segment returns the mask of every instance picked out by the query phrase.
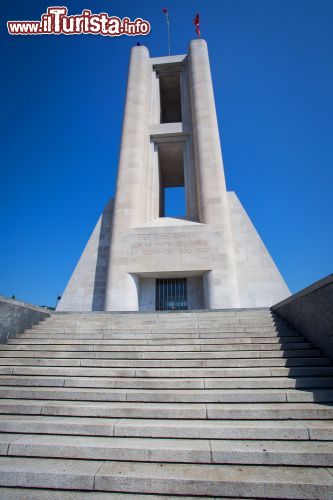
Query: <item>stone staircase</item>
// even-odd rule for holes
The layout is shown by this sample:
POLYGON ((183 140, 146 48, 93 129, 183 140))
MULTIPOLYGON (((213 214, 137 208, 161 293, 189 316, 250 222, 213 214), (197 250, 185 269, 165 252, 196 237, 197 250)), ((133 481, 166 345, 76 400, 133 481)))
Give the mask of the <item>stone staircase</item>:
POLYGON ((0 348, 0 497, 6 499, 107 499, 220 498, 333 498, 333 368, 325 357, 296 332, 266 309, 169 313, 57 313, 0 348))

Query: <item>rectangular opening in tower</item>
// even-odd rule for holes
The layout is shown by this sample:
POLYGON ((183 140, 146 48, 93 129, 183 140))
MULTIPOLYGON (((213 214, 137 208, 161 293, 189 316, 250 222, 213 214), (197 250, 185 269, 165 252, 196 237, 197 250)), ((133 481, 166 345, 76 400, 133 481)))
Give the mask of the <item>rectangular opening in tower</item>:
POLYGON ((184 163, 183 142, 172 142, 168 143, 159 144, 158 149, 159 164, 160 190, 159 217, 186 217, 186 197, 184 175, 184 163))
POLYGON ((165 278, 163 279, 156 279, 156 310, 188 310, 187 289, 187 278, 165 278))
POLYGON ((161 123, 174 123, 182 121, 181 104, 180 77, 180 72, 171 72, 169 73, 163 73, 159 74, 160 90, 161 118, 161 123))

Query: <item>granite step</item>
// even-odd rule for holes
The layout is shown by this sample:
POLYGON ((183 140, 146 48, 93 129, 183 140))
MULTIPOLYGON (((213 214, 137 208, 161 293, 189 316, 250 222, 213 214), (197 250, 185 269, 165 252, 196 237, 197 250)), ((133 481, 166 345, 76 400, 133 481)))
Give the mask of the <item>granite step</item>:
POLYGON ((208 318, 212 317, 212 318, 224 316, 229 317, 268 315, 275 316, 275 313, 272 313, 271 309, 267 307, 261 307, 257 308, 244 308, 215 310, 195 310, 173 311, 151 311, 141 312, 99 311, 87 312, 83 311, 67 312, 60 311, 55 313, 53 317, 59 319, 68 317, 77 318, 85 318, 90 319, 94 318, 115 319, 123 320, 128 319, 130 320, 140 318, 143 320, 149 320, 149 321, 157 319, 173 321, 171 320, 182 318, 191 318, 195 317, 208 318))
POLYGON ((172 334, 179 333, 191 333, 200 332, 205 333, 213 332, 217 333, 222 332, 272 332, 295 331, 289 325, 269 324, 258 324, 252 323, 250 326, 245 323, 235 323, 234 324, 210 325, 180 326, 176 324, 173 326, 168 325, 164 326, 160 324, 153 326, 121 326, 116 326, 108 327, 102 324, 97 326, 87 325, 61 325, 57 326, 41 324, 33 326, 28 332, 31 333, 45 332, 56 333, 111 333, 159 333, 163 334, 168 333, 172 334))
POLYGON ((156 389, 122 389, 67 387, 0 386, 0 398, 25 399, 36 399, 78 401, 116 401, 164 403, 277 403, 281 402, 304 403, 333 403, 333 390, 316 388, 307 390, 283 389, 189 389, 164 390, 156 389))
POLYGON ((17 335, 16 339, 71 339, 112 340, 120 340, 124 339, 131 340, 147 340, 151 339, 155 340, 176 339, 187 339, 198 338, 207 339, 211 338, 215 339, 242 338, 279 338, 290 337, 290 336, 302 338, 296 331, 270 332, 258 332, 254 333, 244 332, 238 332, 237 334, 228 332, 202 332, 200 331, 188 333, 143 333, 139 332, 135 333, 122 332, 118 333, 88 332, 82 333, 62 333, 56 332, 52 333, 48 331, 46 332, 38 332, 24 333, 17 335))
POLYGON ((333 494, 333 475, 327 467, 309 467, 234 465, 191 464, 107 461, 95 460, 81 460, 11 457, 0 457, 0 486, 87 490, 88 491, 121 492, 172 495, 196 495, 226 497, 231 495, 235 497, 278 498, 331 498, 333 494))
POLYGON ((190 463, 280 465, 333 467, 333 449, 330 443, 324 441, 278 440, 264 440, 256 441, 252 440, 206 439, 178 439, 111 437, 74 436, 62 435, 8 434, 0 434, 0 452, 1 456, 34 457, 92 460, 190 463))
POLYGON ((296 341, 298 342, 264 343, 246 343, 216 344, 212 343, 206 344, 194 344, 196 343, 176 345, 172 343, 165 345, 123 345, 117 345, 113 344, 103 345, 95 343, 85 344, 81 343, 59 344, 40 343, 32 344, 20 344, 10 343, 5 345, 1 345, 0 349, 3 351, 20 351, 24 345, 24 350, 51 350, 49 345, 52 345, 52 351, 89 351, 134 352, 155 352, 172 352, 176 351, 180 352, 195 351, 215 351, 213 352, 252 350, 264 351, 265 350, 311 350, 312 346, 309 342, 296 341))
MULTIPOLYGON (((251 319, 256 318, 261 319, 270 318, 283 320, 268 308, 265 309, 253 308, 245 310, 239 309, 229 310, 205 311, 201 310, 193 311, 176 311, 134 312, 113 312, 109 311, 81 312, 76 312, 66 313, 56 312, 52 317, 54 321, 67 321, 70 319, 78 321, 83 320, 89 321, 130 322, 134 321, 149 324, 158 321, 165 321, 169 323, 173 322, 192 321, 205 321, 233 319, 251 319)), ((52 319, 47 317, 46 322, 52 319)))
POLYGON ((106 359, 50 358, 36 357, 32 358, 24 357, 0 357, 0 366, 18 366, 79 367, 114 368, 248 368, 271 367, 322 367, 326 366, 331 368, 329 359, 324 357, 294 358, 259 358, 227 359, 161 359, 106 359))
POLYGON ((194 322, 166 322, 158 321, 153 323, 145 324, 138 322, 119 323, 102 321, 100 322, 91 322, 85 321, 77 322, 73 321, 63 322, 46 321, 38 323, 30 327, 28 331, 37 331, 41 329, 61 329, 65 328, 84 329, 105 329, 110 331, 117 330, 139 331, 146 332, 157 328, 166 331, 174 329, 188 330, 189 329, 195 330, 201 328, 212 328, 214 329, 230 327, 271 327, 292 328, 288 324, 282 321, 276 321, 269 319, 270 320, 246 321, 248 320, 226 321, 194 322))
POLYGON ((131 346, 169 346, 180 345, 186 347, 189 345, 230 345, 238 344, 242 345, 253 344, 273 344, 284 345, 287 343, 297 343, 304 344, 304 339, 299 336, 289 336, 280 338, 275 337, 263 338, 250 337, 244 338, 230 337, 232 338, 214 338, 204 339, 200 338, 182 339, 117 339, 61 339, 53 338, 45 339, 40 338, 36 339, 26 338, 21 338, 9 339, 7 345, 38 345, 42 344, 61 345, 93 345, 97 346, 101 345, 110 346, 118 345, 131 346))
POLYGON ((142 319, 140 314, 135 319, 131 318, 127 320, 123 319, 121 320, 113 318, 96 318, 92 317, 78 318, 71 315, 66 318, 61 318, 56 314, 51 317, 39 323, 39 325, 50 325, 54 326, 58 325, 90 326, 101 325, 110 327, 115 326, 128 326, 132 328, 138 326, 147 328, 150 326, 162 325, 167 327, 175 325, 184 326, 194 326, 200 324, 207 325, 240 324, 244 323, 248 325, 251 324, 279 324, 283 325, 287 324, 284 320, 276 316, 259 314, 250 316, 226 316, 222 314, 211 318, 210 316, 204 318, 198 317, 186 318, 180 319, 177 314, 173 319, 167 313, 165 318, 161 317, 156 319, 150 320, 142 319))
MULTIPOLYGON (((83 499, 92 500, 175 500, 175 495, 152 495, 123 493, 97 492, 90 491, 58 490, 43 488, 44 489, 28 488, 12 488, 0 487, 0 499, 5 500, 79 500, 83 499)), ((207 496, 203 497, 199 496, 187 496, 177 495, 177 500, 207 500, 207 496)), ((208 497, 212 500, 219 500, 212 497, 208 497)), ((232 500, 231 498, 223 497, 226 500, 232 500)), ((252 500, 248 499, 244 498, 244 500, 252 500)))
MULTIPOLYGON (((86 330, 81 329, 76 331, 72 329, 62 329, 58 331, 45 330, 28 332, 27 334, 32 337, 57 338, 77 338, 84 337, 96 339, 98 337, 106 339, 117 337, 118 339, 129 338, 152 338, 159 337, 160 339, 187 338, 207 338, 254 337, 274 337, 297 336, 297 332, 293 329, 257 328, 240 328, 220 329, 216 330, 211 328, 194 330, 193 327, 184 331, 180 330, 176 331, 149 331, 146 329, 141 331, 117 330, 96 329, 92 330, 86 330)), ((22 338, 25 336, 21 334, 16 338, 22 338)))
POLYGON ((214 419, 251 420, 316 419, 333 419, 333 404, 293 403, 242 403, 232 404, 178 403, 152 403, 130 402, 87 402, 58 400, 0 399, 0 414, 6 414, 63 416, 124 418, 191 419, 214 419))
POLYGON ((93 388, 124 389, 178 389, 182 390, 191 389, 273 389, 293 388, 297 389, 316 388, 331 388, 333 385, 333 377, 305 376, 296 378, 265 376, 267 377, 227 377, 221 378, 217 377, 205 378, 177 378, 121 377, 79 377, 44 376, 38 375, 33 376, 5 375, 0 375, 0 386, 44 387, 93 388))
POLYGON ((284 319, 269 311, 236 312, 238 314, 230 314, 226 311, 221 312, 217 311, 215 315, 211 310, 206 315, 202 314, 192 314, 188 313, 182 317, 179 312, 173 313, 169 311, 162 314, 145 316, 142 312, 135 315, 129 315, 117 316, 113 314, 106 315, 101 313, 95 314, 90 312, 84 315, 75 315, 75 313, 70 313, 66 316, 59 313, 52 314, 52 316, 43 320, 38 324, 50 324, 54 325, 65 324, 74 324, 72 325, 84 324, 88 325, 95 324, 101 324, 109 326, 124 326, 128 325, 131 326, 136 325, 148 327, 155 324, 168 325, 178 325, 211 324, 229 323, 238 322, 255 323, 272 322, 281 324, 285 324, 284 319))
POLYGON ((188 311, 183 313, 179 311, 160 311, 155 313, 135 312, 132 313, 128 312, 121 314, 114 312, 102 311, 94 312, 90 311, 86 313, 76 312, 72 312, 65 314, 58 312, 47 318, 41 321, 46 323, 51 322, 77 322, 84 321, 88 323, 94 322, 115 323, 119 323, 142 324, 147 325, 159 322, 167 324, 188 322, 207 321, 221 321, 245 319, 246 320, 265 320, 270 319, 278 321, 283 321, 283 319, 270 311, 269 309, 263 310, 252 309, 245 311, 238 309, 233 311, 210 311, 188 311))
POLYGON ((10 366, 0 366, 0 375, 10 375, 19 376, 23 375, 32 376, 81 377, 108 377, 111 379, 118 378, 158 378, 156 379, 169 378, 183 379, 192 378, 241 378, 246 377, 250 378, 275 377, 333 377, 333 366, 287 367, 248 367, 226 368, 204 368, 200 367, 196 368, 140 368, 118 367, 111 368, 97 367, 68 367, 10 366))
POLYGON ((0 419, 0 433, 6 433, 71 434, 75 435, 153 438, 182 439, 239 439, 276 440, 316 440, 327 441, 333 438, 333 420, 251 420, 173 419, 106 418, 38 415, 21 415, 1 414, 0 419))
POLYGON ((41 358, 101 359, 153 359, 157 360, 164 359, 173 360, 196 359, 235 359, 240 360, 250 358, 252 359, 257 358, 263 359, 270 358, 282 358, 287 359, 298 358, 315 357, 320 358, 321 354, 320 350, 311 348, 307 349, 282 349, 257 350, 231 351, 222 350, 208 351, 173 351, 115 351, 114 349, 111 351, 93 351, 91 346, 85 346, 83 350, 59 350, 58 348, 50 350, 45 349, 39 350, 23 350, 18 348, 14 348, 1 350, 3 346, 0 346, 0 358, 16 357, 27 358, 41 358))
POLYGON ((116 332, 135 332, 148 333, 158 329, 163 333, 175 333, 185 331, 194 332, 198 330, 210 330, 217 331, 220 329, 224 330, 229 328, 234 329, 238 328, 242 329, 246 328, 259 329, 279 330, 292 329, 289 325, 283 322, 267 321, 258 321, 254 322, 242 321, 233 321, 235 322, 190 323, 183 324, 175 323, 168 323, 164 324, 160 322, 148 325, 143 325, 131 323, 127 324, 107 324, 102 322, 98 323, 89 323, 85 322, 79 323, 75 323, 71 322, 67 323, 40 323, 32 326, 27 332, 52 331, 58 332, 62 330, 84 331, 105 330, 111 333, 116 332))
POLYGON ((223 321, 244 319, 249 321, 254 320, 265 320, 270 319, 278 321, 284 321, 281 317, 272 312, 268 309, 264 310, 258 310, 254 309, 243 311, 238 309, 233 311, 206 311, 206 313, 202 311, 193 312, 188 311, 183 313, 179 311, 161 311, 154 314, 141 312, 120 314, 115 312, 99 311, 94 312, 90 311, 86 313, 76 312, 72 312, 65 314, 58 312, 49 317, 41 321, 45 323, 68 322, 78 322, 83 321, 89 323, 93 322, 118 323, 143 324, 147 325, 158 322, 167 323, 197 322, 198 321, 223 321))

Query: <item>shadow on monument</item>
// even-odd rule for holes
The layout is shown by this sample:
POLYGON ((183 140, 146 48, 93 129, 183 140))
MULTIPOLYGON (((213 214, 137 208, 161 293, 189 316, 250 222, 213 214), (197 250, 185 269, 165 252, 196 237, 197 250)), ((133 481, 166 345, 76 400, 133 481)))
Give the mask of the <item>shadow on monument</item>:
POLYGON ((92 303, 92 311, 103 311, 104 309, 105 296, 107 276, 109 257, 109 252, 112 234, 112 221, 114 200, 112 197, 104 208, 101 216, 99 240, 98 244, 94 285, 92 303))

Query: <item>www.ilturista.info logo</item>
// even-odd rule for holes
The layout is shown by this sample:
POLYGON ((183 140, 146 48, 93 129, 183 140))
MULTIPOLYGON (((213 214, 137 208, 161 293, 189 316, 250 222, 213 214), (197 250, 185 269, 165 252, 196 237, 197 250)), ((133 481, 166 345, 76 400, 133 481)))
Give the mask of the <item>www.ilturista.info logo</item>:
POLYGON ((110 16, 106 13, 93 14, 90 10, 86 9, 79 15, 74 15, 68 16, 68 9, 63 6, 54 6, 48 8, 46 13, 42 14, 40 21, 19 21, 15 20, 7 22, 8 33, 12 35, 40 35, 63 34, 67 35, 90 34, 106 36, 120 36, 125 35, 129 36, 148 35, 151 29, 149 21, 138 18, 132 21, 127 16, 122 19, 115 16, 110 16))

